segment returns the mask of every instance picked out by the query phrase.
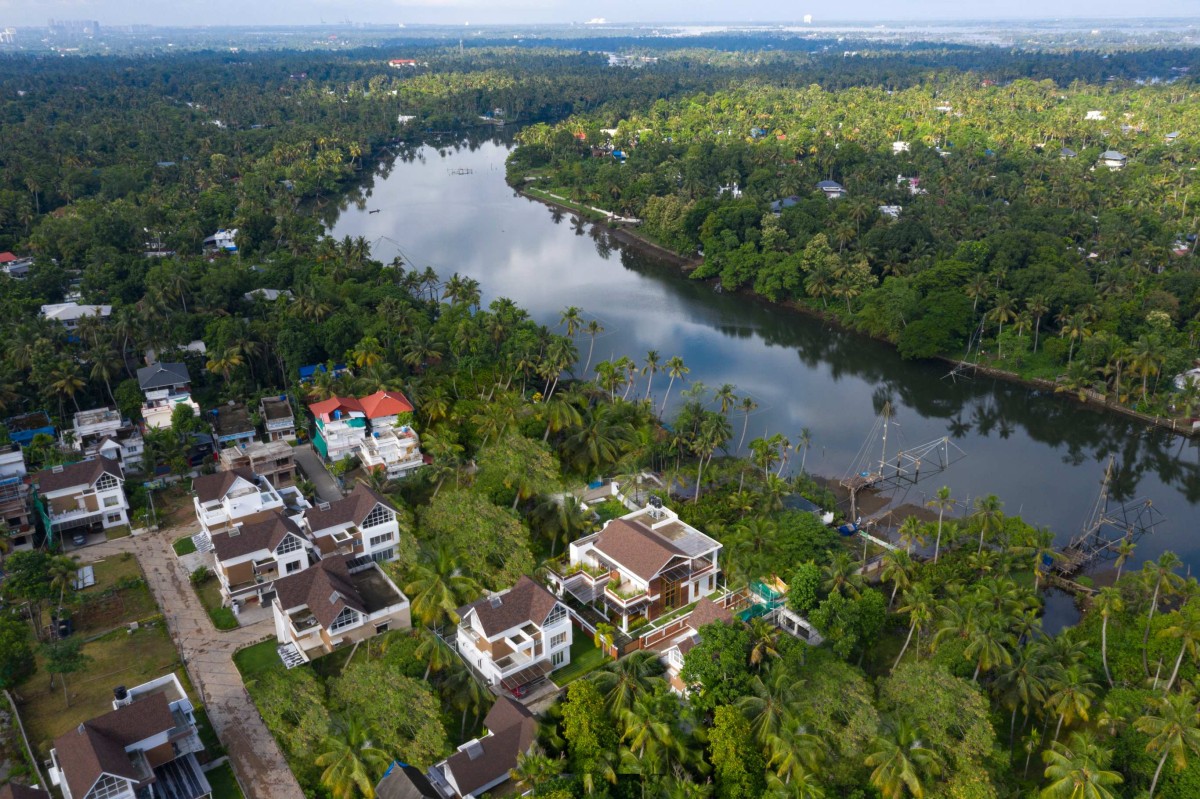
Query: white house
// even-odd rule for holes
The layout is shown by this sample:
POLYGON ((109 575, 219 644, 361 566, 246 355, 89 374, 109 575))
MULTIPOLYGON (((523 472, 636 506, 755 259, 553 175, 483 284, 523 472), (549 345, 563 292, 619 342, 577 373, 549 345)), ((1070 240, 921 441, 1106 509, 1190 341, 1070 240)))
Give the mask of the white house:
POLYGON ((1107 150, 1101 154, 1099 161, 1100 165, 1106 166, 1111 170, 1116 171, 1121 169, 1127 164, 1127 157, 1123 154, 1114 150, 1107 150))
POLYGON ((1085 120, 1090 121, 1104 121, 1106 118, 1105 114, 1100 110, 1088 110, 1085 115, 1085 120))
POLYGON ((37 473, 34 480, 39 500, 44 506, 47 537, 50 542, 67 531, 79 536, 129 524, 128 503, 123 489, 124 473, 119 463, 106 457, 97 458, 64 466, 55 466, 37 473))
POLYGON ((119 410, 105 407, 77 412, 73 418, 71 448, 91 456, 102 455, 117 460, 125 470, 141 471, 144 449, 144 441, 139 429, 121 416, 119 410))
POLYGON ((569 663, 572 638, 572 628, 567 610, 548 589, 524 575, 513 587, 504 592, 491 595, 459 609, 460 622, 456 634, 457 649, 464 660, 492 686, 506 690, 519 697, 542 682, 550 672, 569 663))
POLYGON ((260 519, 241 523, 221 532, 214 533, 211 538, 216 573, 226 600, 254 601, 262 598, 276 578, 296 573, 308 568, 317 557, 311 552, 312 545, 296 522, 277 510, 260 519))
POLYGON ((334 397, 308 406, 314 417, 316 429, 313 439, 313 445, 321 455, 331 462, 335 462, 356 453, 359 445, 367 434, 367 421, 365 412, 358 399, 351 397, 334 397))
POLYGON ((526 707, 502 695, 495 702, 484 720, 485 736, 463 743, 453 755, 430 768, 428 775, 430 781, 444 799, 475 799, 507 781, 520 756, 531 751, 536 743, 538 721, 526 707))
POLYGON ((717 590, 718 560, 722 544, 679 519, 676 513, 662 506, 657 497, 651 497, 651 504, 639 510, 608 522, 602 530, 571 543, 567 565, 553 567, 552 581, 559 593, 569 592, 580 601, 598 605, 626 631, 635 618, 651 620, 698 600, 717 590))
POLYGON ((846 196, 847 192, 843 186, 835 181, 829 180, 824 180, 817 183, 817 188, 823 192, 828 199, 837 199, 846 196))
POLYGON ((55 321, 63 325, 67 330, 73 330, 81 318, 90 316, 104 318, 109 318, 112 309, 110 305, 82 305, 75 302, 42 305, 40 312, 42 316, 48 320, 55 321))
POLYGON ((889 217, 893 219, 899 219, 903 209, 901 205, 879 205, 878 209, 881 215, 889 217))
POLYGON ((352 569, 346 556, 334 555, 322 559, 310 568, 277 579, 270 590, 264 593, 263 602, 272 608, 280 657, 289 668, 347 645, 392 630, 411 629, 410 601, 376 564, 370 562, 352 569))
POLYGON ((194 510, 201 529, 197 542, 198 547, 206 550, 203 539, 208 538, 210 543, 213 535, 241 523, 265 519, 275 512, 283 512, 295 515, 311 507, 300 492, 293 488, 276 489, 271 482, 247 468, 237 467, 226 471, 195 477, 192 486, 194 510))
POLYGON ((371 430, 358 445, 357 454, 363 467, 368 470, 382 470, 389 479, 400 479, 424 465, 423 457, 420 451, 418 435, 409 427, 405 426, 398 429, 386 428, 382 430, 371 430))
POLYGON ((910 151, 910 144, 906 141, 899 140, 892 143, 892 150, 893 154, 898 154, 910 151))
POLYGON ((185 365, 181 363, 163 363, 151 364, 138 369, 137 374, 139 385, 145 395, 145 401, 142 406, 141 413, 147 427, 158 429, 171 427, 173 410, 177 405, 186 404, 192 408, 195 415, 199 418, 201 412, 198 404, 190 396, 190 376, 185 365))
POLYGON ((396 559, 400 534, 397 512, 391 502, 367 486, 359 483, 347 497, 331 503, 322 502, 304 512, 301 524, 323 557, 338 554, 353 558, 352 566, 360 562, 388 562, 396 559))
POLYGON ((0 445, 0 518, 7 526, 8 546, 15 551, 33 548, 34 530, 30 504, 31 489, 22 447, 15 443, 0 445))
POLYGON ((129 690, 119 685, 114 691, 113 711, 82 723, 56 739, 50 754, 49 781, 61 791, 63 799, 136 799, 140 797, 169 797, 173 799, 201 799, 212 796, 212 790, 195 756, 204 749, 196 726, 193 707, 177 677, 172 673, 129 690))
POLYGON ((205 250, 222 250, 236 253, 237 249, 236 238, 239 232, 237 228, 232 229, 219 229, 211 236, 204 238, 203 245, 205 250))

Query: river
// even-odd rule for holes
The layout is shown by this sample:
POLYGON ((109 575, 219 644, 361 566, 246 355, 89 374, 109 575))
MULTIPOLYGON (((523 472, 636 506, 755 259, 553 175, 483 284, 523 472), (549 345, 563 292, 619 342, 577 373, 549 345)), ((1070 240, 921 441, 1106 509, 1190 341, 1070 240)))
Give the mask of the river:
MULTIPOLYGON (((378 260, 400 255, 413 267, 433 266, 444 279, 456 271, 480 281, 484 304, 499 296, 510 298, 555 330, 564 307, 577 304, 605 327, 596 341, 593 363, 625 354, 641 362, 649 349, 658 350, 663 360, 678 354, 689 368, 688 385, 698 380, 712 388, 729 381, 760 406, 749 418, 749 437, 780 432, 794 442, 802 427, 813 431, 807 470, 835 479, 845 475, 871 430, 885 399, 894 409, 888 453, 946 437, 966 455, 943 472, 926 476, 916 485, 892 491, 895 501, 922 504, 943 484, 963 503, 990 492, 1001 497, 1006 512, 1052 529, 1061 545, 1078 532, 1090 515, 1110 454, 1117 460, 1113 494, 1119 500, 1148 497, 1165 518, 1152 534, 1140 540, 1131 567, 1172 548, 1189 564, 1200 564, 1193 524, 1200 495, 1200 460, 1195 443, 1058 397, 998 380, 951 378, 943 363, 904 361, 887 345, 833 328, 818 320, 744 297, 716 293, 710 284, 689 280, 674 266, 613 242, 607 233, 515 193, 503 180, 508 143, 498 136, 463 146, 423 147, 384 165, 338 208, 328 208, 325 221, 333 236, 365 236, 378 260)), ((653 392, 660 401, 669 381, 661 374, 654 379, 653 392)), ((585 358, 590 340, 581 333, 576 344, 585 358)), ((732 412, 735 441, 743 418, 732 412)), ((671 404, 685 386, 676 381, 671 404)))

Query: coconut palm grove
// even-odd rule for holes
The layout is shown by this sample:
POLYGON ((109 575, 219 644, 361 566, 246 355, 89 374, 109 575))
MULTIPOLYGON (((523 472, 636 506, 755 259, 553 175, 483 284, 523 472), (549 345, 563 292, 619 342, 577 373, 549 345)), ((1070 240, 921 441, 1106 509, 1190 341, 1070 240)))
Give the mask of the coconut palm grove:
MULTIPOLYGON (((356 797, 698 799, 1192 799, 1200 795, 1200 594, 1190 541, 1153 551, 1132 523, 1091 551, 1020 517, 1020 497, 962 496, 928 476, 921 499, 888 504, 886 463, 846 481, 818 464, 824 420, 763 432, 755 393, 730 381, 707 386, 693 375, 671 332, 650 352, 613 352, 604 337, 602 288, 544 319, 489 289, 486 276, 404 255, 384 260, 368 238, 327 234, 340 211, 372 208, 371 183, 404 164, 496 141, 512 149, 492 179, 631 250, 663 261, 709 289, 887 344, 886 355, 1035 386, 1083 414, 1120 414, 1179 439, 1163 456, 1186 462, 1200 404, 1200 86, 1194 27, 1046 24, 965 37, 956 29, 712 29, 686 36, 619 26, 339 28, 142 32, 55 23, 0 39, 0 494, 0 684, 12 699, 0 716, 0 796, 356 797), (134 755, 154 699, 133 686, 172 672, 196 739, 134 755), (199 635, 225 642, 242 681, 223 710, 208 660, 187 656, 199 635), (159 628, 149 671, 106 652, 159 628)), ((388 236, 405 243, 404 215, 388 236)))

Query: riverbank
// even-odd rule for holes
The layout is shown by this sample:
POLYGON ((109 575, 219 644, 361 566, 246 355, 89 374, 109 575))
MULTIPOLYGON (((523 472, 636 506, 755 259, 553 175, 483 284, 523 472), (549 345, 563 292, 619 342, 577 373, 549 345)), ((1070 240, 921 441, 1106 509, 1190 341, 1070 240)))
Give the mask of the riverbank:
MULTIPOLYGON (((1024 376, 1008 370, 941 355, 935 358, 948 365, 952 373, 989 377, 1025 387, 1058 394, 1089 409, 1111 412, 1172 433, 1191 438, 1200 433, 1188 426, 1188 419, 1162 417, 1144 413, 1129 407, 1112 403, 1103 395, 1093 390, 1075 391, 1060 391, 1060 385, 1050 380, 1024 376)), ((529 191, 524 187, 516 187, 519 194, 533 200, 573 213, 581 213, 592 222, 605 224, 613 237, 625 245, 678 267, 686 276, 703 264, 703 259, 687 258, 652 241, 628 226, 614 225, 601 216, 589 214, 572 205, 554 201, 542 190, 529 191)), ((772 301, 748 289, 742 289, 737 292, 749 299, 771 307, 780 307, 815 318, 850 333, 872 339, 895 349, 895 344, 884 337, 870 335, 848 325, 835 312, 794 301, 772 301)))

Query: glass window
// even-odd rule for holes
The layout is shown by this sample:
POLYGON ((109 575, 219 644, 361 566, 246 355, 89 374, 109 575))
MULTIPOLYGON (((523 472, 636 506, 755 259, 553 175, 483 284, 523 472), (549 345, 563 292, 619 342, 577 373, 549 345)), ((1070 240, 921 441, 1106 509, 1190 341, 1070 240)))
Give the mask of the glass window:
POLYGON ((566 632, 560 633, 553 636, 550 643, 551 648, 556 648, 562 646, 566 641, 566 632))
POLYGON ((276 548, 276 553, 280 555, 289 553, 300 549, 302 545, 299 539, 293 535, 287 535, 276 548))
POLYGON ((394 517, 393 511, 381 504, 377 504, 373 510, 368 515, 361 525, 364 528, 369 528, 392 521, 394 517))
POLYGON ((553 666, 557 667, 562 665, 565 659, 565 650, 561 650, 552 654, 551 661, 553 666))
POLYGON ((390 532, 379 536, 374 536, 369 539, 369 546, 373 548, 382 544, 390 542, 393 538, 393 536, 390 532))

